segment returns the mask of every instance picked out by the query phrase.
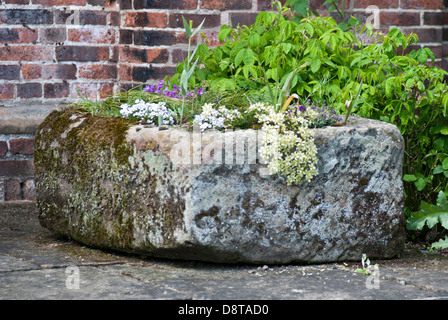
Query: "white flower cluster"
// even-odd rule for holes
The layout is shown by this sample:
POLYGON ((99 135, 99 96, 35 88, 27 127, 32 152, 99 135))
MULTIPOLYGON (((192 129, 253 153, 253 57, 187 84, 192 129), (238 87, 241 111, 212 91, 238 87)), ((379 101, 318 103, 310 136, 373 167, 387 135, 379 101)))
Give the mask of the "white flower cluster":
POLYGON ((262 128, 265 132, 264 145, 260 150, 260 154, 267 163, 271 174, 280 174, 286 176, 286 181, 288 185, 301 183, 305 180, 309 181, 317 172, 316 166, 317 160, 317 149, 314 143, 314 137, 313 132, 309 127, 310 122, 317 118, 317 113, 309 108, 303 112, 290 107, 285 113, 279 113, 274 111, 274 107, 263 104, 258 104, 250 107, 249 111, 257 111, 256 117, 262 125, 262 128))
POLYGON ((225 106, 219 106, 218 109, 215 109, 213 104, 208 103, 202 106, 202 110, 201 114, 195 116, 193 121, 193 125, 198 125, 202 133, 207 129, 224 129, 231 123, 241 116, 240 112, 236 109, 232 110, 227 109, 225 106))
POLYGON ((135 118, 148 121, 146 122, 154 125, 159 124, 159 119, 161 119, 161 124, 168 125, 176 123, 174 119, 176 113, 167 108, 165 102, 153 103, 137 99, 134 104, 130 105, 126 104, 122 104, 120 107, 120 112, 123 117, 128 117, 135 118))

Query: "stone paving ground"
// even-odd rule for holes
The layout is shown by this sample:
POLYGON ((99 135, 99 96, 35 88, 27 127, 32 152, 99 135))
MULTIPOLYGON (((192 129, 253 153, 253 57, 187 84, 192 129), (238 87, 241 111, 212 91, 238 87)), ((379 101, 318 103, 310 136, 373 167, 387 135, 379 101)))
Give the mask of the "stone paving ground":
MULTIPOLYGON (((238 265, 212 264, 190 261, 164 260, 141 256, 126 255, 89 248, 66 239, 59 239, 38 224, 35 206, 33 202, 0 202, 0 300, 153 300, 176 301, 170 313, 178 314, 187 303, 200 306, 200 301, 211 300, 220 305, 213 310, 213 315, 231 314, 232 310, 228 301, 249 304, 268 304, 273 301, 332 300, 448 300, 448 257, 441 254, 424 253, 416 249, 405 249, 401 257, 395 259, 371 261, 371 265, 378 264, 379 274, 374 276, 357 273, 356 269, 361 267, 361 256, 359 262, 334 263, 319 265, 238 265)), ((202 312, 201 308, 191 311, 202 312)), ((234 306, 234 312, 238 312, 238 308, 234 306)))

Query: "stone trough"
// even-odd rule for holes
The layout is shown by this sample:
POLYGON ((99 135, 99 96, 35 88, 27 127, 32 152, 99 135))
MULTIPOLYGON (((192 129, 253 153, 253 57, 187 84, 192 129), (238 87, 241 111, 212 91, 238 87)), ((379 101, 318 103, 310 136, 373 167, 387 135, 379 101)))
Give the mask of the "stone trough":
POLYGON ((35 142, 36 189, 40 223, 56 233, 93 247, 150 255, 156 257, 230 263, 261 263, 265 264, 314 263, 360 260, 363 253, 370 258, 393 258, 402 251, 405 237, 403 210, 404 196, 402 182, 403 138, 395 126, 382 122, 353 117, 346 126, 315 129, 315 143, 318 149, 318 176, 298 186, 288 186, 280 176, 268 174, 266 165, 258 159, 257 151, 262 141, 261 131, 245 130, 202 134, 177 128, 159 128, 133 124, 123 119, 93 116, 73 109, 53 111, 40 126, 35 142))

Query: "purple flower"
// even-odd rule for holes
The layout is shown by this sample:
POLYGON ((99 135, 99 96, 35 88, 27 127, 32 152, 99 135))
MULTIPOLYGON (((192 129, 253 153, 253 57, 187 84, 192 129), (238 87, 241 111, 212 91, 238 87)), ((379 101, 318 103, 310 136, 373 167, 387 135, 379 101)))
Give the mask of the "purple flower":
POLYGON ((155 89, 155 86, 154 85, 148 86, 147 84, 143 90, 144 92, 153 93, 155 89))
POLYGON ((306 107, 304 106, 299 106, 299 110, 302 112, 306 111, 306 107))
POLYGON ((164 81, 162 80, 160 80, 158 85, 157 86, 156 90, 153 92, 158 93, 162 93, 162 89, 164 84, 164 81))

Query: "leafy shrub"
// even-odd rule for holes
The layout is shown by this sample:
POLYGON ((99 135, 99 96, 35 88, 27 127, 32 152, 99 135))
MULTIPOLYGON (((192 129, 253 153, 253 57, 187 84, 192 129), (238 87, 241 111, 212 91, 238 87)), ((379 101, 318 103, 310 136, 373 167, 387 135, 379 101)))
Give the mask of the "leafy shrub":
MULTIPOLYGON (((219 32, 219 39, 223 44, 215 48, 208 48, 206 44, 200 45, 197 51, 202 68, 196 71, 191 80, 191 86, 206 81, 212 87, 227 91, 243 89, 247 92, 257 92, 267 95, 269 88, 282 87, 291 76, 290 91, 299 95, 301 102, 310 100, 314 103, 324 100, 339 113, 346 113, 345 102, 352 100, 361 89, 360 99, 352 112, 361 116, 385 121, 396 124, 406 141, 404 166, 406 203, 408 212, 418 210, 421 201, 434 202, 440 190, 448 190, 448 129, 447 125, 448 87, 442 80, 447 73, 443 70, 426 64, 428 59, 434 60, 434 54, 427 48, 409 51, 409 47, 419 41, 415 34, 406 35, 396 28, 392 28, 387 34, 375 33, 370 28, 356 24, 352 29, 343 31, 333 18, 307 17, 298 23, 293 20, 294 14, 287 7, 278 12, 261 12, 253 25, 234 28, 224 25, 219 32), (296 71, 302 65, 307 66, 296 71)), ((172 81, 176 82, 183 69, 182 63, 172 81)))

